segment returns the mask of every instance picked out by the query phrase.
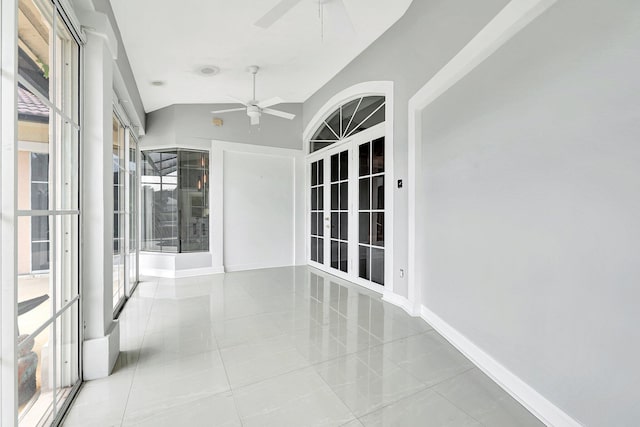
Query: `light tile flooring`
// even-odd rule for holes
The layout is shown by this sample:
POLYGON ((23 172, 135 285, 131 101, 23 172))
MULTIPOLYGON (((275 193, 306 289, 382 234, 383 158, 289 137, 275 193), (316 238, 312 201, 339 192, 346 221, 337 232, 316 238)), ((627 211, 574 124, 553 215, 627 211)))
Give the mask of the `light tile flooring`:
POLYGON ((348 426, 541 426, 540 422, 497 386, 424 322, 381 300, 378 295, 307 267, 292 267, 241 272, 174 280, 148 278, 141 283, 120 317, 122 352, 111 377, 85 383, 64 423, 66 427, 81 426, 348 426))

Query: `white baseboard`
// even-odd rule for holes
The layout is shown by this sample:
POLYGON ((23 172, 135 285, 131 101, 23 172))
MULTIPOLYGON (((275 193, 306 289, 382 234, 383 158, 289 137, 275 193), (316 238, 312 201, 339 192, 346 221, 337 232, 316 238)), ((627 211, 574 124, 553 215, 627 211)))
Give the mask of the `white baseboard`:
POLYGON ((411 316, 418 316, 418 314, 414 314, 411 309, 411 305, 406 297, 401 296, 391 292, 384 292, 381 300, 388 302, 401 308, 411 316))
POLYGON ((291 264, 276 265, 267 263, 256 263, 252 264, 230 265, 225 265, 225 272, 233 272, 249 270, 263 269, 274 268, 287 267, 291 267, 291 264))
POLYGON ((199 276, 204 275, 224 273, 225 271, 224 267, 214 267, 198 268, 182 270, 169 270, 153 268, 140 268, 140 275, 165 278, 181 278, 199 276))
POLYGON ((421 306, 421 318, 434 328, 440 334, 502 388, 544 423, 549 426, 560 427, 581 427, 582 425, 548 400, 517 376, 472 342, 437 315, 424 306, 421 306))

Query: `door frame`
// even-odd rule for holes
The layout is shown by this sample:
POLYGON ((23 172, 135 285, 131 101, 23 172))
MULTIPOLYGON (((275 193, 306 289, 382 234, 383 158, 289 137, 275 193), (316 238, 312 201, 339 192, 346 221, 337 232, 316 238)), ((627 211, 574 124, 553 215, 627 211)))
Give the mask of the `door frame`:
MULTIPOLYGON (((393 161, 387 158, 392 149, 388 141, 386 133, 388 124, 386 121, 306 156, 305 163, 305 250, 307 264, 325 272, 379 293, 386 293, 393 290, 393 244, 393 185, 394 181, 392 168, 387 166, 393 161), (379 285, 371 281, 360 278, 357 271, 358 253, 358 208, 357 204, 358 196, 358 147, 362 144, 381 137, 385 137, 385 274, 385 285, 379 285), (324 178, 323 183, 325 207, 330 206, 331 201, 330 192, 330 157, 335 154, 347 150, 349 153, 349 177, 348 196, 349 204, 348 215, 349 219, 348 274, 330 267, 330 227, 325 229, 323 236, 324 240, 324 265, 311 260, 311 179, 311 164, 324 158, 324 178)), ((324 209, 323 214, 325 218, 330 214, 330 210, 324 209)))

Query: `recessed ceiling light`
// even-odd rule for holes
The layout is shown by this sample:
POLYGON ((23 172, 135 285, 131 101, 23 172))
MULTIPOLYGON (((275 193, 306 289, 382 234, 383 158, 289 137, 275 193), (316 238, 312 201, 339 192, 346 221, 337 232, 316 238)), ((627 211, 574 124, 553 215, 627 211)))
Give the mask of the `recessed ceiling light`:
POLYGON ((153 81, 152 80, 151 85, 156 86, 162 86, 166 83, 164 81, 156 80, 158 81, 153 81))
POLYGON ((202 75, 210 76, 217 75, 220 71, 219 67, 213 66, 206 66, 204 67, 203 67, 199 70, 202 75))

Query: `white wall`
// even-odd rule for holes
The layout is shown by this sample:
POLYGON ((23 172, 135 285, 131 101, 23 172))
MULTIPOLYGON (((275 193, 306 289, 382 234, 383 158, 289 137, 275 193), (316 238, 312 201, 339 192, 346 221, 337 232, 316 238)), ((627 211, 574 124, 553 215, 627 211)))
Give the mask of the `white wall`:
POLYGON ((563 0, 558 2, 423 112, 423 165, 426 211, 419 214, 426 224, 426 253, 422 259, 427 277, 422 289, 422 304, 561 409, 586 426, 632 426, 640 424, 640 370, 637 365, 640 358, 639 263, 640 244, 640 5, 638 1, 563 0))
POLYGON ((235 151, 224 151, 224 264, 227 271, 241 270, 254 268, 295 265, 295 166, 295 158, 291 156, 235 151))

